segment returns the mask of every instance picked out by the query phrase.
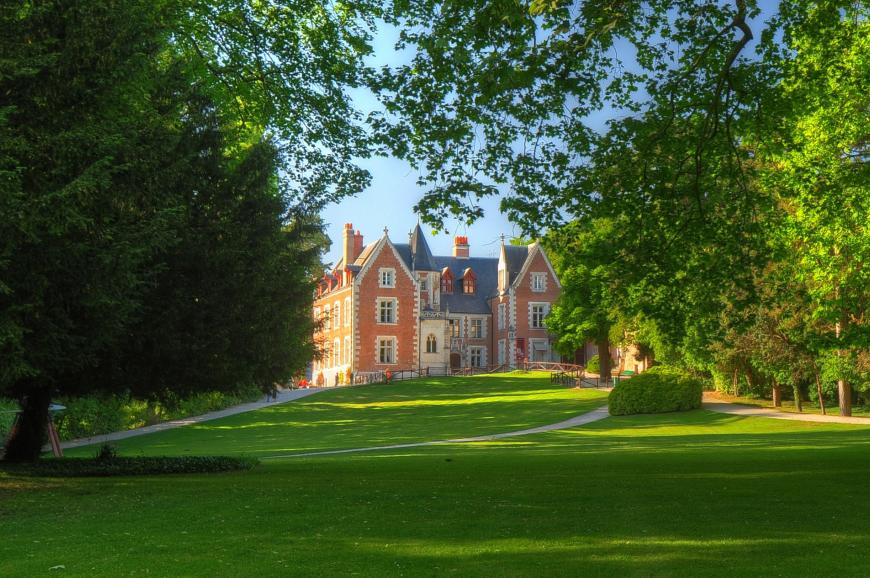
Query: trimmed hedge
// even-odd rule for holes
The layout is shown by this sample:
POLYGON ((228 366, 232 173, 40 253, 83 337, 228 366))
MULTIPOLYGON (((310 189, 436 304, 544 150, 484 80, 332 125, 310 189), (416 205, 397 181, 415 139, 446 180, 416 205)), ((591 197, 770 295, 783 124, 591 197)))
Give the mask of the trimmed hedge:
POLYGON ((649 413, 660 413, 696 409, 701 406, 703 382, 699 379, 680 369, 666 366, 656 366, 632 378, 623 380, 610 392, 608 399, 608 407, 610 415, 625 415, 649 413))
POLYGON ((85 458, 50 458, 31 463, 2 463, 0 470, 13 474, 44 477, 96 477, 214 473, 250 470, 259 463, 258 459, 245 457, 207 456, 186 456, 182 457, 137 457, 85 458))

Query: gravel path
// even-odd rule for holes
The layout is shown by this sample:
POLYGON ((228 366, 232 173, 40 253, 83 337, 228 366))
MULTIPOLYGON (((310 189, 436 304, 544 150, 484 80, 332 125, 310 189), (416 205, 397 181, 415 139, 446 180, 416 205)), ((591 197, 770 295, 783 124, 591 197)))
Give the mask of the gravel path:
POLYGON ((609 416, 607 406, 602 407, 574 417, 564 421, 528 429, 496 434, 472 437, 412 443, 346 449, 266 456, 259 458, 266 460, 342 454, 420 447, 438 445, 490 441, 563 429, 568 429, 603 419, 609 416))
MULTIPOLYGON (((277 401, 258 401, 231 407, 226 409, 190 417, 124 431, 61 442, 62 449, 66 449, 114 441, 176 428, 188 425, 217 419, 246 412, 252 411, 301 398, 322 391, 327 388, 311 388, 307 389, 287 390, 278 392, 277 401)), ((47 451, 51 451, 49 446, 47 451)))
POLYGON ((703 402, 703 408, 712 411, 735 415, 754 417, 765 417, 777 419, 813 422, 870 425, 870 418, 862 417, 845 417, 837 415, 825 415, 805 413, 792 413, 780 411, 774 409, 745 405, 724 401, 710 394, 705 392, 703 402))

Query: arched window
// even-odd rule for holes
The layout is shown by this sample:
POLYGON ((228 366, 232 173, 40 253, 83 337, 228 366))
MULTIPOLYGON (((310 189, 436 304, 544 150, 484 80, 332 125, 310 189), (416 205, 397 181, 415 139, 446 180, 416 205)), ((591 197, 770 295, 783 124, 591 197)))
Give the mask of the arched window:
POLYGON ((426 345, 426 353, 437 353, 437 342, 436 338, 434 334, 430 334, 427 338, 426 345))

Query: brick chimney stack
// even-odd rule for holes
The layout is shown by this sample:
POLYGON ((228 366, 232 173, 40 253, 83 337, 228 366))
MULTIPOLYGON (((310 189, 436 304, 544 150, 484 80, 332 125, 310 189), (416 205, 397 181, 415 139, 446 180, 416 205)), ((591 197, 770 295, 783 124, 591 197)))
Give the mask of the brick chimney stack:
POLYGON ((468 236, 455 236, 454 241, 453 256, 459 258, 469 258, 469 251, 468 236))
POLYGON ((346 223, 343 232, 343 251, 344 265, 346 266, 352 263, 356 258, 357 253, 355 253, 355 237, 352 223, 346 223))
POLYGON ((358 230, 354 233, 353 244, 353 258, 351 262, 355 260, 362 253, 364 245, 363 244, 363 237, 360 231, 358 230))

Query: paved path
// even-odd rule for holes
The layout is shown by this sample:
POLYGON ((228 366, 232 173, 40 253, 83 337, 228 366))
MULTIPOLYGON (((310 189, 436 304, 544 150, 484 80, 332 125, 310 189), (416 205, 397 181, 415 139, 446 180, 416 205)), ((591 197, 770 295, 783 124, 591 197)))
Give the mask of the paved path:
POLYGON ((855 424, 870 425, 870 418, 860 417, 845 417, 837 415, 825 415, 806 413, 790 413, 768 408, 759 407, 729 402, 720 399, 705 391, 703 401, 703 408, 711 411, 742 416, 761 417, 798 421, 830 423, 855 424))
MULTIPOLYGON (((243 404, 217 411, 204 414, 124 431, 61 442, 61 448, 66 449, 119 440, 176 428, 196 423, 204 422, 246 412, 252 411, 301 398, 322 391, 327 388, 311 388, 307 389, 288 390, 280 391, 276 401, 260 401, 243 404)), ((46 451, 51 451, 50 445, 46 451)))
POLYGON ((507 438, 528 435, 550 431, 571 428, 603 419, 609 416, 607 405, 558 423, 541 426, 533 428, 503 433, 472 437, 402 444, 312 452, 267 456, 258 458, 266 460, 342 454, 386 450, 410 448, 439 445, 491 441, 507 438))

